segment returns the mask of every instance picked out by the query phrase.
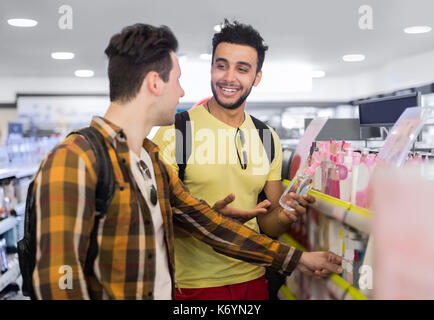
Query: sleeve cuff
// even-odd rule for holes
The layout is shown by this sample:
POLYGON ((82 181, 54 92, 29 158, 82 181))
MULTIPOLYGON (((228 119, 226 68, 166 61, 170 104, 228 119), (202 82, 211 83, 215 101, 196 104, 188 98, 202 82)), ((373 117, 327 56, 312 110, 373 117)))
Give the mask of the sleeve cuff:
POLYGON ((303 252, 293 247, 289 247, 289 249, 286 254, 283 258, 282 265, 281 263, 280 269, 283 273, 289 276, 294 270, 296 267, 300 259, 303 252))

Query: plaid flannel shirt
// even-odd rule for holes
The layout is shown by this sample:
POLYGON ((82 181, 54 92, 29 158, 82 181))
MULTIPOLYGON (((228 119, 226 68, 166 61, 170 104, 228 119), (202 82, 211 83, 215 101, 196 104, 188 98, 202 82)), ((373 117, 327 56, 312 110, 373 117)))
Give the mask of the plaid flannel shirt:
MULTIPOLYGON (((113 199, 104 217, 100 222, 97 238, 99 249, 94 265, 94 276, 88 276, 83 273, 95 214, 95 189, 97 181, 97 166, 93 152, 84 138, 78 135, 71 135, 45 157, 35 178, 37 226, 37 241, 36 264, 33 276, 33 282, 37 297, 41 299, 152 299, 155 275, 155 240, 150 211, 131 173, 129 150, 123 130, 101 117, 94 117, 91 125, 103 134, 112 164, 116 183, 113 199)), ((168 165, 159 159, 157 146, 146 138, 142 146, 150 155, 154 166, 159 202, 163 219, 164 233, 172 282, 172 298, 175 290, 174 271, 174 227, 179 228, 212 246, 218 252, 258 265, 270 267, 291 274, 301 256, 301 251, 261 235, 237 222, 213 211, 206 202, 193 197, 168 165)))

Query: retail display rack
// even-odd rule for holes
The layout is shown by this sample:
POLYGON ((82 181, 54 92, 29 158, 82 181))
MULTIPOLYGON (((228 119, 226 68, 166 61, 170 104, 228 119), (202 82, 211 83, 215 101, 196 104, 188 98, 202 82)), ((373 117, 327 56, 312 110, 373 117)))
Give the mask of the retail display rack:
POLYGON ((6 288, 10 284, 16 281, 20 276, 20 271, 16 249, 17 241, 22 237, 24 224, 25 206, 25 200, 28 183, 32 177, 36 172, 38 167, 34 165, 29 166, 0 168, 0 183, 4 183, 8 181, 13 181, 16 195, 21 194, 14 199, 17 204, 12 205, 6 217, 0 220, 0 237, 6 239, 7 255, 7 270, 0 274, 0 292, 6 288), (25 180, 27 183, 17 183, 25 180))
MULTIPOLYGON (((307 214, 309 215, 310 210, 314 209, 323 214, 329 218, 333 219, 358 231, 369 235, 369 226, 371 218, 371 212, 366 209, 358 207, 353 204, 330 196, 312 189, 308 193, 315 198, 315 202, 309 206, 307 214)), ((326 279, 313 281, 322 282, 321 286, 330 292, 335 297, 339 299, 352 300, 367 300, 368 298, 366 294, 346 281, 344 278, 337 274, 333 274, 326 279)), ((280 288, 278 295, 281 300, 294 300, 299 298, 297 293, 292 291, 288 282, 280 288)), ((302 251, 308 251, 307 249, 287 233, 280 236, 280 240, 302 251)), ((283 182, 285 188, 291 182, 285 179, 283 182)))

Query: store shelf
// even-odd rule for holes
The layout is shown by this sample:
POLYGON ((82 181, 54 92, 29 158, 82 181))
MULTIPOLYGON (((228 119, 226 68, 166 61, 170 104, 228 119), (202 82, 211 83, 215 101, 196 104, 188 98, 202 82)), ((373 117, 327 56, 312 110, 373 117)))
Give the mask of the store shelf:
POLYGON ((18 179, 26 177, 30 177, 34 175, 37 171, 39 167, 39 165, 31 165, 29 166, 18 167, 14 169, 17 171, 17 172, 15 176, 18 179))
POLYGON ((282 234, 280 237, 282 240, 291 246, 296 248, 297 249, 301 251, 309 251, 305 248, 295 240, 289 235, 285 233, 286 234, 282 234))
POLYGON ((330 290, 335 290, 336 293, 336 288, 338 288, 338 292, 343 292, 343 294, 342 299, 347 300, 368 300, 366 296, 364 296, 361 292, 346 281, 341 277, 336 274, 332 274, 326 283, 326 287, 330 290))
MULTIPOLYGON (((337 274, 331 274, 329 278, 325 281, 326 287, 338 298, 349 300, 368 300, 365 295, 362 294, 358 289, 354 287, 340 276, 337 274)), ((307 251, 306 249, 289 235, 284 233, 280 238, 282 240, 298 249, 303 251, 307 251)))
POLYGON ((22 203, 21 203, 17 205, 13 208, 18 216, 24 216, 25 212, 25 207, 26 203, 24 202, 22 203))
POLYGON ((1 168, 0 171, 0 180, 5 179, 11 178, 15 178, 19 179, 24 177, 33 176, 37 171, 39 167, 38 165, 30 165, 26 166, 12 167, 1 168))
POLYGON ((8 285, 16 280, 20 275, 20 271, 18 259, 15 257, 9 261, 8 270, 7 272, 1 275, 0 276, 0 291, 1 291, 8 285))
POLYGON ((12 168, 1 168, 0 171, 0 180, 4 179, 13 178, 17 173, 16 169, 12 168))
MULTIPOLYGON (((352 227, 358 230, 368 234, 370 233, 370 228, 371 212, 366 209, 358 207, 351 203, 341 200, 312 189, 308 192, 317 200, 309 206, 328 216, 352 227)), ((288 186, 290 182, 284 179, 283 184, 288 186)))
POLYGON ((10 230, 16 226, 17 224, 17 219, 14 217, 11 216, 1 221, 0 222, 0 235, 10 230))
POLYGON ((280 300, 297 300, 297 299, 292 293, 286 285, 282 285, 279 290, 278 292, 278 296, 280 300))

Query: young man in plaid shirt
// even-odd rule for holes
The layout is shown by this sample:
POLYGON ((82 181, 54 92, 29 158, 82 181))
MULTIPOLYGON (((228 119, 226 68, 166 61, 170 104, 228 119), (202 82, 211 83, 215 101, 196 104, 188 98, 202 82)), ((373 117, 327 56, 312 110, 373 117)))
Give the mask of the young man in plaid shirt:
POLYGON ((218 214, 203 201, 193 197, 168 165, 160 159, 158 147, 146 138, 152 127, 172 124, 179 99, 185 94, 179 83, 181 73, 176 55, 177 39, 167 27, 154 27, 143 23, 124 28, 121 33, 113 36, 105 52, 109 58, 110 106, 104 117, 94 117, 91 125, 103 135, 115 177, 114 195, 106 213, 99 223, 97 238, 99 248, 92 275, 85 274, 84 267, 95 217, 95 190, 97 182, 97 165, 93 151, 81 135, 70 135, 44 159, 35 179, 37 234, 36 266, 33 275, 33 284, 38 299, 172 299, 175 292, 174 267, 174 229, 190 234, 210 245, 220 253, 258 265, 271 267, 289 274, 297 267, 305 273, 325 277, 331 272, 342 273, 340 257, 328 252, 305 253, 259 234, 236 221, 218 214), (65 287, 59 284, 66 266, 72 273, 71 284, 65 287))

